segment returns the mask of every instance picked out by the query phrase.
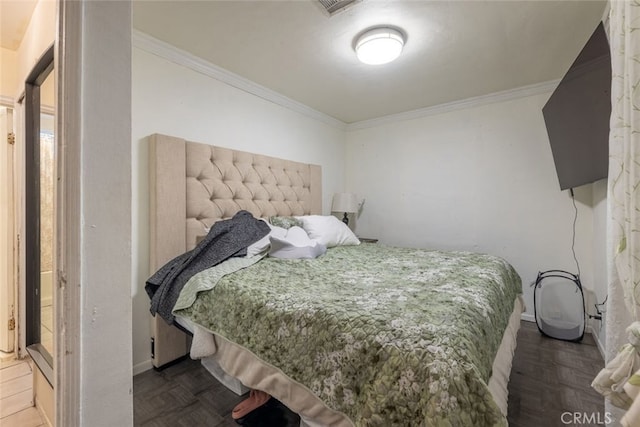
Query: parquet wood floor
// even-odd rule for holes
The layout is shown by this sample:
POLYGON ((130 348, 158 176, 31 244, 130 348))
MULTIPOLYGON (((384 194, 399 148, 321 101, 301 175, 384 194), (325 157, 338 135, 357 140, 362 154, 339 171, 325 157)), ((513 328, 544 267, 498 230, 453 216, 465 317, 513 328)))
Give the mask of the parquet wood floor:
MULTIPOLYGON (((510 427, 564 427, 561 416, 565 412, 595 413, 604 416, 604 401, 590 386, 591 381, 603 366, 603 361, 592 337, 587 334, 581 343, 570 343, 546 338, 539 333, 534 323, 522 322, 509 385, 509 409, 508 418, 510 427)), ((198 362, 187 359, 162 371, 150 370, 134 377, 134 425, 149 427, 201 426, 214 427, 225 427, 238 426, 231 417, 232 408, 244 398, 236 395, 218 383, 198 362)), ((298 417, 280 405, 275 411, 280 413, 281 423, 261 423, 259 427, 283 427, 298 426, 298 417)))
POLYGON ((522 321, 517 340, 517 346, 513 362, 509 386, 509 407, 508 418, 510 427, 550 427, 572 425, 604 425, 604 399, 590 385, 593 379, 604 366, 604 362, 592 336, 587 333, 581 343, 572 343, 552 339, 542 336, 534 323, 522 321), (566 424, 562 421, 572 420, 574 416, 562 413, 570 413, 589 414, 579 416, 578 421, 591 420, 595 423, 574 423, 566 424))

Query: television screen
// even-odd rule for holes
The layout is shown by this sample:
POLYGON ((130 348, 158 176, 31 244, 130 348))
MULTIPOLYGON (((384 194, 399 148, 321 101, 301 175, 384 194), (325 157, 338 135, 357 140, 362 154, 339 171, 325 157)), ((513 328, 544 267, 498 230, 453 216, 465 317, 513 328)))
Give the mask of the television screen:
POLYGON ((608 40, 602 23, 600 23, 542 110, 549 138, 557 174, 561 190, 572 188, 606 178, 608 173, 608 152, 609 126, 611 111, 611 64, 608 40))

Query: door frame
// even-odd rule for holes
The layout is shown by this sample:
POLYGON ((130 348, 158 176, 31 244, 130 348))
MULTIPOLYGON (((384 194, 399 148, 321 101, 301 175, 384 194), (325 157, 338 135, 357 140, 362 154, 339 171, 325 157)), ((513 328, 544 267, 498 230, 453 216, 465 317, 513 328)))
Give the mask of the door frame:
POLYGON ((3 119, 4 123, 2 127, 5 131, 1 136, 3 147, 2 161, 5 167, 2 179, 7 185, 3 186, 6 193, 2 202, 6 208, 4 219, 0 226, 3 227, 1 244, 5 245, 6 259, 2 260, 6 269, 1 286, 0 293, 2 304, 0 308, 0 349, 6 353, 18 354, 18 343, 17 324, 18 315, 17 288, 15 280, 15 271, 14 261, 17 257, 15 252, 17 246, 15 218, 16 203, 14 198, 15 190, 15 137, 13 120, 14 114, 14 107, 0 98, 0 108, 6 108, 3 119), (9 140, 9 135, 13 135, 13 144, 9 140), (13 321, 13 330, 10 326, 13 321))
POLYGON ((56 221, 57 236, 55 240, 56 266, 54 273, 54 322, 65 332, 55 334, 55 362, 54 375, 55 425, 73 427, 81 425, 81 309, 81 234, 81 191, 79 179, 81 175, 81 97, 79 82, 81 82, 83 1, 58 1, 58 32, 55 39, 54 54, 56 81, 56 118, 55 131, 58 141, 57 175, 58 181, 56 199, 58 214, 56 221))
POLYGON ((86 425, 133 425, 132 373, 131 232, 131 95, 131 37, 132 9, 131 1, 99 2, 89 0, 73 1, 58 0, 58 31, 55 44, 56 100, 56 136, 58 140, 57 235, 56 242, 55 317, 57 325, 55 368, 56 425, 67 427, 86 425), (109 189, 111 200, 116 201, 107 211, 90 196, 109 189), (114 176, 123 181, 121 185, 114 186, 114 176), (111 254, 113 258, 106 260, 104 254, 111 254), (105 127, 105 123, 118 124, 105 127))

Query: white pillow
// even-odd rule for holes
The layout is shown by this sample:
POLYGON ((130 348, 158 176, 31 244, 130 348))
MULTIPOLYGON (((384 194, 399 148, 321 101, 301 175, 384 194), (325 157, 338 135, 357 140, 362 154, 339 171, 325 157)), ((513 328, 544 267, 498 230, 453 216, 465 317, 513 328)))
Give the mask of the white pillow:
POLYGON ((273 225, 267 224, 270 226, 271 230, 267 235, 256 242, 252 244, 247 247, 247 252, 246 257, 249 258, 263 253, 268 250, 269 250, 271 242, 270 241, 270 236, 283 237, 287 235, 287 230, 281 227, 271 226, 273 225))
MULTIPOLYGON (((318 243, 311 239, 303 228, 297 226, 293 226, 286 230, 286 236, 281 240, 286 240, 291 244, 298 247, 314 245, 318 243)), ((274 233, 272 237, 276 238, 281 237, 274 233)))
POLYGON ((314 239, 328 248, 343 245, 360 245, 359 240, 347 225, 334 216, 310 215, 295 217, 302 221, 303 227, 311 239, 314 239))
POLYGON ((247 252, 246 257, 249 258, 261 254, 269 249, 270 245, 269 233, 267 235, 256 242, 252 244, 247 247, 247 252))
POLYGON ((270 225, 271 231, 268 236, 279 237, 277 238, 282 238, 286 237, 288 233, 288 229, 282 227, 270 225))
POLYGON ((270 238, 271 244, 271 248, 269 252, 269 256, 278 258, 291 259, 297 259, 316 258, 326 252, 326 247, 314 240, 310 239, 305 230, 297 226, 293 226, 287 230, 286 236, 282 238, 272 235, 270 238))

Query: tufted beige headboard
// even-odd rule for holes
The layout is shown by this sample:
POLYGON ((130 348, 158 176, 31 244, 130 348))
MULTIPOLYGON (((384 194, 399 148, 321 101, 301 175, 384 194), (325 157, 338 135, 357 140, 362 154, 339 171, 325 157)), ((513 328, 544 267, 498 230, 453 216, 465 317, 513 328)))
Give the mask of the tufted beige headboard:
MULTIPOLYGON (((301 215, 322 213, 321 166, 296 162, 188 141, 176 137, 154 134, 149 137, 150 203, 150 274, 176 256, 194 247, 198 236, 202 236, 218 220, 230 218, 240 210, 247 210, 257 217, 267 218, 274 215, 301 215)), ((153 361, 154 366, 159 367, 187 353, 187 336, 154 317, 152 335, 155 347, 153 361)))
POLYGON ((188 248, 195 242, 195 236, 203 235, 203 228, 209 228, 217 220, 230 218, 240 210, 247 210, 257 217, 267 218, 276 215, 306 215, 320 212, 320 199, 313 196, 321 196, 320 185, 320 166, 307 164, 202 144, 186 142, 186 190, 187 244, 188 248))

